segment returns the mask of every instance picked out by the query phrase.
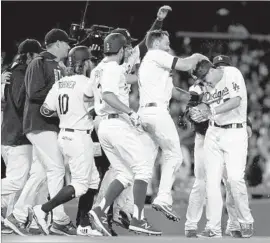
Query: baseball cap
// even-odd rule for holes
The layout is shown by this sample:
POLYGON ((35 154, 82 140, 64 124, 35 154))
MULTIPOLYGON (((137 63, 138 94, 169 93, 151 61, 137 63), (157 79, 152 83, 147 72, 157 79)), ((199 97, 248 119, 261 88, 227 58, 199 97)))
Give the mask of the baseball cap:
POLYGON ((62 41, 68 43, 72 41, 69 37, 67 33, 64 31, 60 29, 56 29, 56 28, 51 30, 46 34, 45 39, 45 45, 46 45, 54 43, 58 41, 62 41))
POLYGON ((229 56, 223 55, 219 55, 215 57, 214 56, 213 63, 215 66, 216 66, 220 64, 223 64, 230 65, 231 67, 232 63, 231 58, 229 56))
POLYGON ((139 40, 137 39, 132 38, 128 30, 123 28, 118 28, 114 29, 111 33, 119 33, 123 35, 124 35, 127 40, 127 44, 132 44, 130 43, 135 41, 139 40))
POLYGON ((201 60, 203 61, 198 62, 195 69, 192 74, 198 79, 203 80, 208 73, 210 69, 211 68, 215 68, 215 67, 210 61, 206 60, 201 60))
POLYGON ((27 39, 20 43, 20 45, 18 47, 18 54, 35 53, 39 53, 43 50, 40 43, 37 40, 33 39, 27 39))
POLYGON ((112 53, 112 54, 116 53, 123 47, 127 46, 127 40, 124 35, 123 35, 119 33, 110 33, 104 40, 104 54, 107 54, 112 53))

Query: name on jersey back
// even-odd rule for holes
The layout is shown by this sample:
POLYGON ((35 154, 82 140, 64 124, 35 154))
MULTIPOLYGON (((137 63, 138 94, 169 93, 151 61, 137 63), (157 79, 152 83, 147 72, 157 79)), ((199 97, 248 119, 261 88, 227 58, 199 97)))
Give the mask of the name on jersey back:
POLYGON ((68 88, 73 89, 76 83, 75 81, 61 81, 57 84, 59 84, 59 88, 68 88))

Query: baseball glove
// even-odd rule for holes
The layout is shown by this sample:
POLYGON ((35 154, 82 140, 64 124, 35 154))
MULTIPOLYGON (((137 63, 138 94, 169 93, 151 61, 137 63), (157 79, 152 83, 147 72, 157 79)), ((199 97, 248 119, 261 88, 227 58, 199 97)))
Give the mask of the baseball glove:
POLYGON ((189 109, 189 111, 190 119, 198 123, 203 122, 210 119, 212 115, 212 110, 211 112, 210 106, 204 103, 200 103, 200 104, 196 106, 189 109))

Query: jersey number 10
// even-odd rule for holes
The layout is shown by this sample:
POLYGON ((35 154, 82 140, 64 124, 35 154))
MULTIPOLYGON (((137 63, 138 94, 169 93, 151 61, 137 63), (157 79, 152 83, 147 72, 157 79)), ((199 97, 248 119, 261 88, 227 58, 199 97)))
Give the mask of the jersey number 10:
POLYGON ((69 105, 69 96, 66 94, 61 95, 61 93, 58 97, 59 105, 60 114, 61 114, 65 115, 68 111, 69 105))

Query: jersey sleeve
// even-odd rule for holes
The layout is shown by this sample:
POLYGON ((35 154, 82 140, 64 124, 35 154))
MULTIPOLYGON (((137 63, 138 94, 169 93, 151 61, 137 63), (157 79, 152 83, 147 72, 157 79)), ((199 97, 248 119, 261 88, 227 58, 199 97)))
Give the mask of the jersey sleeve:
POLYGON ((178 58, 164 51, 158 50, 156 50, 153 54, 153 60, 159 65, 165 68, 170 69, 174 69, 176 63, 178 58))
POLYGON ((238 69, 234 68, 230 70, 230 75, 229 73, 227 80, 226 78, 226 82, 229 92, 229 97, 232 98, 238 97, 242 98, 244 93, 245 85, 244 79, 241 73, 238 69))
POLYGON ((119 91, 119 84, 122 73, 122 70, 120 66, 111 66, 108 68, 103 70, 100 83, 102 88, 102 93, 107 92, 111 92, 115 94, 116 95, 118 95, 119 91))
POLYGON ((89 96, 89 98, 94 96, 93 89, 93 78, 91 77, 92 78, 88 79, 85 89, 84 93, 88 98, 89 96))
POLYGON ((45 104, 49 110, 50 109, 52 111, 56 111, 57 109, 56 105, 57 99, 57 95, 58 83, 55 83, 50 90, 44 102, 44 106, 45 104))

